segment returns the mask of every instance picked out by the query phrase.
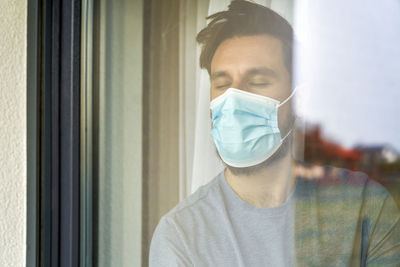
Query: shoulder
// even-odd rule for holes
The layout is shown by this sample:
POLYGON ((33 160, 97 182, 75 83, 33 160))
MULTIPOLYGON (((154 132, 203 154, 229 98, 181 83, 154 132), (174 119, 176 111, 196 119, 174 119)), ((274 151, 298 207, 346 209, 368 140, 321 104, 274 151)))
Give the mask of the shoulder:
POLYGON ((341 206, 345 209, 349 209, 352 207, 357 207, 368 213, 373 214, 379 211, 384 206, 390 203, 390 206, 396 206, 395 202, 390 194, 384 186, 369 177, 364 173, 336 167, 328 166, 320 166, 301 164, 302 168, 305 168, 308 172, 303 170, 302 175, 298 176, 298 186, 297 195, 300 199, 312 201, 320 203, 329 203, 333 205, 341 206), (319 171, 309 171, 314 168, 319 171), (309 175, 316 173, 319 175, 309 175))
MULTIPOLYGON (((221 205, 221 194, 219 186, 218 176, 216 176, 208 183, 202 186, 192 194, 183 200, 161 218, 154 235, 163 233, 164 232, 169 233, 172 231, 179 232, 184 236, 184 232, 197 226, 204 223, 212 217, 221 205)), ((180 233, 175 233, 175 235, 179 235, 180 233)))
POLYGON ((296 189, 298 193, 300 206, 299 211, 304 228, 337 233, 330 238, 339 244, 349 237, 359 238, 359 242, 367 242, 368 265, 375 266, 388 266, 394 263, 398 263, 400 259, 400 249, 399 245, 400 237, 400 212, 394 200, 386 188, 363 173, 346 169, 328 166, 319 166, 302 164, 302 172, 299 176, 296 189), (317 218, 318 226, 314 223, 313 218, 317 218))
POLYGON ((159 263, 160 257, 166 262, 166 258, 169 258, 168 262, 180 262, 182 266, 186 266, 190 265, 191 257, 190 240, 195 236, 202 233, 203 225, 206 225, 208 220, 212 217, 212 212, 218 205, 219 189, 218 176, 207 184, 201 187, 195 192, 182 201, 161 218, 154 232, 151 243, 150 250, 150 258, 151 266, 165 266, 159 263))
POLYGON ((321 166, 301 164, 302 170, 297 180, 296 195, 298 199, 303 201, 309 205, 313 204, 317 204, 324 207, 327 205, 332 208, 335 207, 341 210, 350 210, 353 212, 365 212, 371 215, 376 213, 387 202, 394 202, 392 197, 385 187, 368 177, 365 173, 329 166, 321 166))
POLYGON ((381 185, 368 177, 365 173, 331 166, 321 166, 304 163, 299 163, 297 170, 299 187, 305 190, 314 190, 318 192, 325 192, 325 190, 337 190, 343 193, 346 192, 353 192, 357 191, 361 193, 367 190, 372 190, 376 193, 384 194, 387 193, 386 189, 381 185))
POLYGON ((219 175, 214 177, 210 182, 204 185, 199 188, 193 193, 187 197, 179 203, 172 209, 166 214, 162 217, 166 220, 171 221, 186 215, 189 213, 194 212, 201 210, 205 208, 211 208, 210 205, 217 204, 213 202, 220 192, 219 185, 218 181, 219 175))

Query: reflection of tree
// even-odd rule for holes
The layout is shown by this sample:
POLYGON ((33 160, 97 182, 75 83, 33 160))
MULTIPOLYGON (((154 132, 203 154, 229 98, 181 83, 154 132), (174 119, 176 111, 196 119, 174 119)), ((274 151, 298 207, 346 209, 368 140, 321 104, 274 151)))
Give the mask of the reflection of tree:
POLYGON ((400 156, 397 151, 387 145, 358 145, 351 149, 347 149, 336 143, 324 138, 319 125, 307 128, 305 135, 305 161, 311 163, 321 165, 330 165, 364 172, 374 179, 383 184, 392 194, 400 207, 400 156))

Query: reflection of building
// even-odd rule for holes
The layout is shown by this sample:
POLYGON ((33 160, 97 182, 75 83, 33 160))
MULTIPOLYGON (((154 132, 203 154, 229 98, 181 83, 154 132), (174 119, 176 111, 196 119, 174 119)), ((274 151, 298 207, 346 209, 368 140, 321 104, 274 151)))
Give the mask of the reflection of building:
POLYGON ((372 145, 368 146, 364 145, 359 145, 355 147, 355 150, 359 151, 362 155, 360 166, 361 169, 370 175, 377 178, 381 178, 386 172, 390 172, 390 166, 394 164, 396 167, 396 161, 400 160, 400 158, 396 150, 394 150, 391 146, 387 145, 372 145))
POLYGON ((380 180, 387 176, 400 173, 400 155, 395 149, 388 145, 359 145, 351 149, 347 149, 331 141, 325 139, 322 135, 320 126, 319 125, 307 128, 305 136, 305 160, 312 163, 341 167, 353 170, 360 170, 375 178, 380 180))
POLYGON ((399 158, 397 151, 390 146, 388 145, 383 145, 367 146, 359 145, 355 147, 356 150, 362 152, 363 154, 363 160, 368 161, 373 161, 377 163, 392 163, 398 160, 399 158))
POLYGON ((305 136, 305 160, 307 161, 325 165, 332 165, 342 167, 353 170, 359 169, 359 165, 362 158, 362 154, 358 151, 353 149, 346 149, 335 143, 327 140, 321 135, 321 131, 319 125, 311 128, 307 129, 305 136))

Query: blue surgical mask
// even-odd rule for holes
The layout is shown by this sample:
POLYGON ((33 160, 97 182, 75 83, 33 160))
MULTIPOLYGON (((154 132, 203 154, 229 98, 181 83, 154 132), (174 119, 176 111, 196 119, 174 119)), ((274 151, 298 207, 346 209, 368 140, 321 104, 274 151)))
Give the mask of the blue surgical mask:
POLYGON ((210 106, 212 113, 212 121, 213 127, 211 133, 219 153, 223 161, 227 164, 234 167, 248 167, 256 165, 266 160, 274 154, 281 145, 284 139, 290 134, 291 130, 282 138, 278 125, 278 108, 287 102, 293 96, 294 92, 285 100, 281 103, 277 100, 267 97, 247 92, 239 89, 230 88, 220 96, 211 101, 210 106))

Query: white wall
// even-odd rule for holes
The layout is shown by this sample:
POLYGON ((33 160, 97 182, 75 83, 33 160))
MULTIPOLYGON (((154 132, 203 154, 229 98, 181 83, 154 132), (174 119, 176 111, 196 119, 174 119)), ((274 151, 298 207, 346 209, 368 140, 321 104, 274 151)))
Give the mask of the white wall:
POLYGON ((23 0, 17 1, 0 0, 0 266, 25 266, 26 218, 26 50, 27 2, 23 0))

